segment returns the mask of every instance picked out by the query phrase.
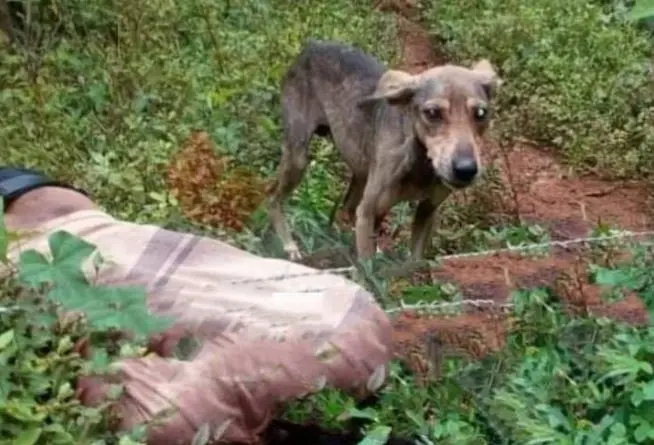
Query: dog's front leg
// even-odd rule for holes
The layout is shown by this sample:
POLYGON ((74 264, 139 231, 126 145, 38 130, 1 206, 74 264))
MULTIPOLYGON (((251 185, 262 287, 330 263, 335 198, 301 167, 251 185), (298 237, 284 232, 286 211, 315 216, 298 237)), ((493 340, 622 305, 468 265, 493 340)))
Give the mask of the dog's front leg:
POLYGON ((436 211, 441 204, 450 195, 450 190, 444 187, 438 190, 432 197, 419 202, 416 208, 411 233, 411 251, 413 260, 422 260, 426 251, 431 247, 432 233, 436 211))
POLYGON ((419 202, 415 211, 411 231, 411 252, 413 260, 419 260, 423 259, 425 251, 431 246, 431 235, 436 208, 432 202, 428 199, 419 202))
POLYGON ((355 234, 358 258, 361 259, 369 258, 373 256, 376 250, 376 244, 375 221, 376 215, 374 202, 367 201, 364 196, 364 198, 356 209, 355 234))

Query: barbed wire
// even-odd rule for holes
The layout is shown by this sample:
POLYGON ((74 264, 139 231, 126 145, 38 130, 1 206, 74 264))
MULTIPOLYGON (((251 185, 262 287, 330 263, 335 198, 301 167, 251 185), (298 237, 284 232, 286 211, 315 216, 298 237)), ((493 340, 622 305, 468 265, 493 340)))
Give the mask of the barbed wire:
MULTIPOLYGON (((467 258, 489 256, 505 253, 522 252, 526 252, 554 247, 567 248, 577 245, 587 245, 598 244, 606 241, 632 239, 642 237, 654 236, 654 230, 637 232, 623 231, 614 234, 590 237, 582 237, 566 240, 559 240, 515 246, 511 246, 503 248, 467 252, 438 256, 429 261, 432 262, 439 262, 467 258)), ((247 284, 265 282, 324 275, 342 275, 357 271, 357 266, 342 267, 321 269, 314 269, 309 272, 282 274, 270 277, 248 279, 231 281, 230 284, 247 284)), ((397 268, 411 266, 412 262, 408 261, 397 268)), ((415 265, 424 264, 424 262, 414 262, 415 265)))
POLYGON ((432 302, 422 301, 412 304, 406 304, 402 301, 399 306, 385 309, 385 312, 390 315, 401 312, 409 311, 435 313, 440 313, 447 312, 448 309, 460 310, 462 307, 469 306, 479 309, 490 307, 493 307, 504 310, 512 309, 515 305, 511 303, 501 303, 494 300, 458 300, 460 301, 442 302, 432 302))

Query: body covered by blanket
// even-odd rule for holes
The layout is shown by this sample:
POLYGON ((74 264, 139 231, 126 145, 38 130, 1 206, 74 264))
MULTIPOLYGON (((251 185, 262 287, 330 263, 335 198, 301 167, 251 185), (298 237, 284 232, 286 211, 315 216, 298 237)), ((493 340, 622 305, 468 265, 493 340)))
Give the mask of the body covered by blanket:
MULTIPOLYGON (((257 435, 267 424, 275 407, 281 402, 318 390, 325 385, 364 392, 377 390, 385 378, 390 354, 390 323, 367 291, 340 276, 315 274, 315 270, 283 260, 262 258, 215 240, 117 220, 98 210, 88 209, 57 217, 30 229, 39 233, 11 246, 10 255, 16 261, 21 250, 34 248, 47 253, 49 233, 65 230, 97 246, 110 267, 100 273, 99 283, 144 285, 148 292, 148 304, 154 313, 173 315, 177 323, 167 337, 165 351, 183 334, 192 334, 201 344, 190 360, 184 361, 152 354, 144 358, 124 360, 120 365, 125 391, 118 407, 122 415, 121 428, 129 428, 171 408, 176 410, 164 423, 151 429, 148 442, 159 445, 188 443, 197 429, 207 421, 214 429, 229 424, 221 441, 255 442, 257 435), (312 272, 309 276, 276 279, 267 278, 312 272)), ((81 396, 85 403, 94 403, 101 397, 102 389, 92 385, 81 396)))

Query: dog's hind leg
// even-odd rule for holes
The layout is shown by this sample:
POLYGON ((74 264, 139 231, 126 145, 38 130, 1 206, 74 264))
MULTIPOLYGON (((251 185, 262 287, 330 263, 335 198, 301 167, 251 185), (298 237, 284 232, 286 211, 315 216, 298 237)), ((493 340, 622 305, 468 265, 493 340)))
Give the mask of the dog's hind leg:
POLYGON ((309 160, 309 147, 312 136, 320 127, 320 109, 314 98, 310 96, 308 84, 302 82, 298 79, 293 79, 283 88, 282 99, 283 139, 282 146, 282 156, 278 169, 276 181, 273 185, 268 205, 270 217, 273 227, 283 244, 284 250, 292 261, 301 259, 300 251, 293 238, 283 210, 283 204, 285 200, 299 185, 305 173, 309 160))
POLYGON ((377 250, 377 231, 380 227, 383 217, 389 210, 393 202, 391 195, 387 192, 382 191, 388 188, 384 182, 385 178, 378 174, 372 174, 365 183, 362 196, 356 208, 355 234, 358 259, 365 259, 374 255, 377 250))
POLYGON ((366 179, 358 176, 352 176, 348 190, 343 202, 343 209, 350 221, 354 223, 356 216, 356 210, 362 198, 366 183, 366 179))
POLYGON ((339 200, 339 202, 335 204, 330 215, 329 224, 330 228, 333 225, 339 205, 341 204, 344 212, 349 221, 347 222, 354 224, 356 216, 356 209, 363 195, 363 191, 365 187, 366 179, 357 176, 353 176, 350 181, 346 190, 339 200))
MULTIPOLYGON (((278 170, 277 178, 273 186, 273 190, 269 202, 269 213, 273 227, 282 242, 284 250, 291 260, 295 261, 301 259, 301 255, 298 247, 292 236, 290 229, 283 210, 283 204, 285 200, 297 187, 303 178, 308 162, 308 154, 303 142, 299 145, 289 145, 289 142, 285 142, 282 149, 283 151, 282 158, 278 170)), ((309 135, 306 145, 308 145, 309 135)))

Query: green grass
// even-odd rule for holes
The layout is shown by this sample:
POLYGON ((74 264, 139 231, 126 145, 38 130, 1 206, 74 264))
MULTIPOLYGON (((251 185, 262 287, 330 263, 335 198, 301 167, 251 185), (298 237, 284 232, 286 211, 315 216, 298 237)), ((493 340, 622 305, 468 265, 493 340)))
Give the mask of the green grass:
MULTIPOLYGON (((399 43, 393 17, 372 10, 368 1, 194 0, 175 2, 164 0, 34 0, 34 22, 13 49, 0 48, 0 160, 38 168, 89 191, 98 203, 120 218, 217 236, 261 255, 282 256, 279 242, 270 232, 266 211, 259 207, 241 234, 186 219, 177 201, 168 193, 165 180, 169 162, 195 128, 208 132, 218 153, 263 179, 272 177, 280 154, 279 82, 284 71, 307 37, 326 38, 357 44, 392 65, 398 60, 399 43)), ((387 434, 420 435, 423 444, 642 444, 654 438, 653 330, 631 327, 589 317, 567 318, 551 289, 517 291, 513 298, 517 327, 504 351, 483 361, 447 358, 441 382, 418 388, 412 378, 397 362, 378 406, 361 413, 350 398, 334 390, 289 405, 285 415, 296 420, 317 419, 326 426, 343 429, 349 417, 367 417, 370 436, 387 434)), ((528 137, 556 147, 576 167, 596 168, 617 176, 650 175, 654 102, 646 69, 652 43, 645 31, 622 21, 612 2, 480 0, 424 0, 422 12, 430 31, 447 39, 447 49, 458 62, 489 56, 506 80, 499 97, 500 138, 528 137)), ((42 258, 32 257, 22 262, 19 276, 3 281, 0 290, 0 402, 0 443, 59 444, 111 444, 119 439, 105 428, 104 407, 90 411, 71 402, 74 376, 90 368, 102 369, 118 355, 136 355, 141 339, 119 350, 106 337, 106 326, 113 324, 83 305, 91 290, 71 276, 56 284, 74 290, 70 295, 45 289, 26 270, 56 273, 42 258), (53 327, 54 301, 89 311, 87 323, 53 327), (75 340, 89 333, 97 349, 109 351, 88 361, 78 358, 72 348, 75 340)), ((490 219, 488 210, 502 189, 491 171, 484 192, 474 192, 466 204, 444 206, 433 254, 474 251, 548 241, 548 235, 540 226, 512 224, 511 218, 490 219)), ((314 141, 312 167, 289 205, 288 217, 305 252, 352 247, 352 233, 326 229, 327 217, 343 183, 336 153, 325 141, 314 141)), ((386 278, 368 273, 361 280, 386 305, 424 301, 455 301, 462 297, 455 285, 402 283, 398 288, 386 278)), ((594 281, 639 292, 651 310, 654 301, 651 253, 643 250, 633 263, 617 268, 591 267, 588 272, 594 281)), ((378 262, 393 265, 406 258, 405 231, 393 251, 378 262)), ((411 210, 405 205, 396 207, 391 229, 406 226, 411 210)), ((79 243, 69 266, 89 249, 79 243)), ((118 297, 143 302, 138 291, 118 297)), ((120 444, 138 443, 137 434, 120 444)), ((0 225, 0 248, 7 236, 0 225)))
POLYGON ((423 0, 423 17, 432 34, 447 42, 445 48, 455 62, 467 62, 481 58, 489 58, 498 69, 505 83, 498 96, 497 132, 505 139, 524 137, 558 150, 572 165, 614 177, 651 176, 654 165, 651 148, 654 141, 654 94, 651 66, 652 46, 648 31, 625 20, 624 9, 613 6, 624 6, 624 2, 549 0, 522 1, 516 0, 423 0))
MULTIPOLYGON (((3 161, 38 167, 89 190, 108 210, 130 220, 160 222, 167 220, 175 209, 165 200, 163 172, 171 155, 194 128, 206 130, 222 152, 263 175, 271 175, 279 156, 279 82, 284 71, 307 37, 345 40, 359 45, 391 62, 398 48, 392 19, 355 2, 339 1, 332 3, 310 1, 292 4, 280 1, 219 1, 197 0, 180 3, 162 0, 141 2, 93 0, 56 2, 64 23, 91 30, 84 39, 64 25, 65 31, 43 37, 54 48, 44 54, 30 45, 18 54, 3 54, 0 66, 3 89, 0 95, 0 112, 4 118, 0 136, 3 161), (31 80, 29 60, 37 58, 41 64, 36 81, 31 80), (109 30, 118 30, 119 45, 109 41, 109 30)), ((322 205, 316 191, 302 191, 308 203, 322 205)))

